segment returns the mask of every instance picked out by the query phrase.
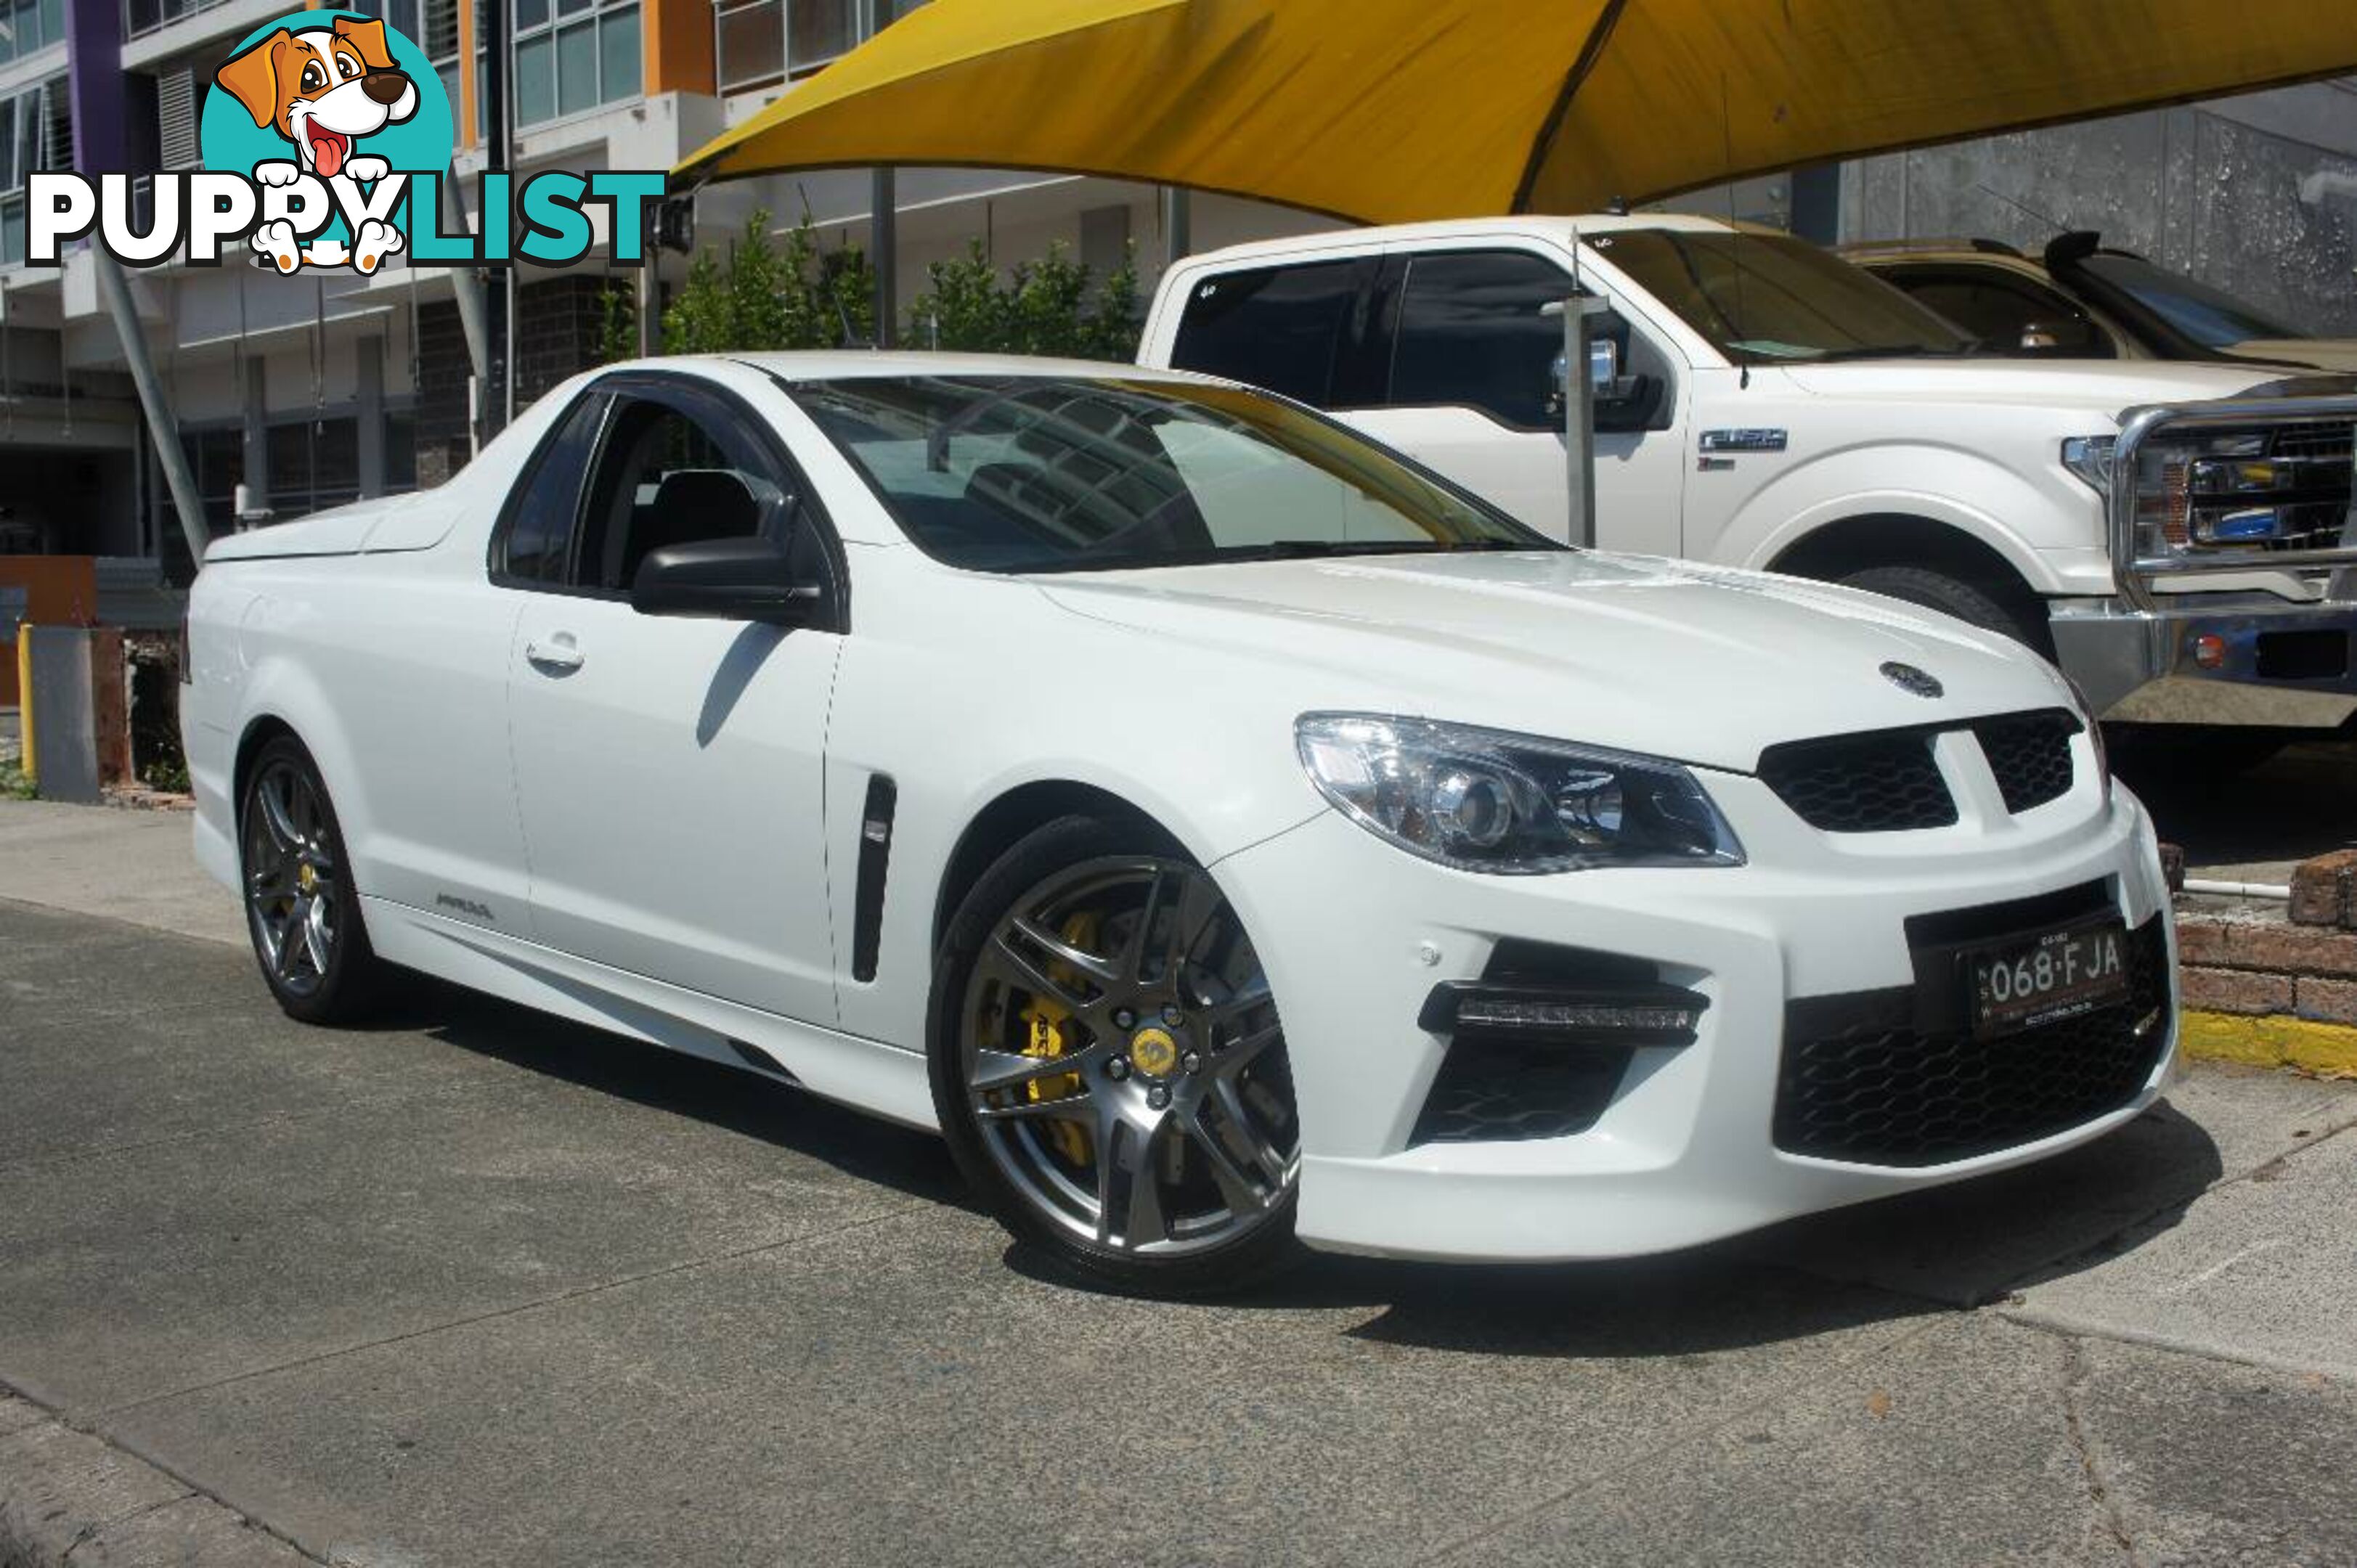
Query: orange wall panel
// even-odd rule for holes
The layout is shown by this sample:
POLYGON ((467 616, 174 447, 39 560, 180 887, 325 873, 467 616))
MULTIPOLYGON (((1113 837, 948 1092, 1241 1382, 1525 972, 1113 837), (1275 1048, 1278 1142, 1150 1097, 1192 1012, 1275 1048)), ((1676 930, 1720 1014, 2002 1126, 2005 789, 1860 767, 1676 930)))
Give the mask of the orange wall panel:
POLYGON ((716 90, 714 48, 715 10, 709 0, 645 0, 645 92, 683 91, 710 95, 716 90))
MULTIPOLYGON (((95 560, 88 556, 0 555, 0 586, 17 587, 27 590, 26 620, 39 625, 88 626, 96 618, 95 560)), ((13 627, 0 628, 0 635, 5 635, 5 657, 0 657, 0 707, 21 704, 13 627)))

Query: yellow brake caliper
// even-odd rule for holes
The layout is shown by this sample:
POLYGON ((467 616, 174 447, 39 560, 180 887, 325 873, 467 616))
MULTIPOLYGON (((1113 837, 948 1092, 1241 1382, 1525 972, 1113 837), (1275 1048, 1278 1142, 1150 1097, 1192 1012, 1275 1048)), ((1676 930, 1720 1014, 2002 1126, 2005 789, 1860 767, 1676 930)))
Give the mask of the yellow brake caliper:
MULTIPOLYGON (((1067 1052, 1071 1019, 1070 1011, 1047 997, 1034 995, 1020 1015, 1027 1028, 1023 1055, 1043 1058, 1059 1058, 1067 1052)), ((1049 1142, 1076 1165, 1087 1165, 1092 1162, 1092 1137, 1087 1127, 1060 1119, 1049 1123, 1045 1130, 1049 1142)), ((1026 1086, 1027 1096, 1034 1102, 1081 1094, 1084 1088, 1078 1072, 1034 1079, 1026 1086)), ((1098 935, 1098 916, 1083 910, 1069 918, 1060 934, 1064 940, 1078 948, 1092 949, 1098 935)), ((1083 982, 1062 961, 1050 961, 1046 972, 1060 984, 1079 992, 1083 982)))

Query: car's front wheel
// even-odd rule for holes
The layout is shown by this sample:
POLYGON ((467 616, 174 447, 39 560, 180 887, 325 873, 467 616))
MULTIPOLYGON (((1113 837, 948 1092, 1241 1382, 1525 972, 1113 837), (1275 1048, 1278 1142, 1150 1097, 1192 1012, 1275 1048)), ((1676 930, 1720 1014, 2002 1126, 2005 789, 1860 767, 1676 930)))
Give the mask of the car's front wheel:
POLYGON ((1197 1294, 1238 1286, 1290 1256, 1299 1157, 1298 1118, 1281 1025, 1262 963, 1238 916, 1208 873, 1157 832, 1092 818, 1070 816, 1036 830, 1005 853, 965 897, 939 952, 932 1020, 932 1085, 942 1124, 962 1168, 1015 1234, 1088 1280, 1161 1294, 1197 1294))
POLYGON ((353 1021, 370 1010, 378 994, 382 967, 370 945, 336 814, 316 765, 299 741, 283 735, 266 743, 249 773, 240 808, 241 880, 253 946, 267 983, 285 1012, 307 1023, 331 1024, 353 1021))

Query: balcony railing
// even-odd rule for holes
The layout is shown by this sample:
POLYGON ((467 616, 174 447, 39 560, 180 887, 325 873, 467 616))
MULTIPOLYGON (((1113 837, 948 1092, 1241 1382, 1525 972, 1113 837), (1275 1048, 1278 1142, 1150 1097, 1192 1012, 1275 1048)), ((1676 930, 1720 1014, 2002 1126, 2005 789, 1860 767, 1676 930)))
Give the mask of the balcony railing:
POLYGON ((125 38, 137 38, 155 31, 172 23, 228 4, 230 0, 124 0, 125 38))

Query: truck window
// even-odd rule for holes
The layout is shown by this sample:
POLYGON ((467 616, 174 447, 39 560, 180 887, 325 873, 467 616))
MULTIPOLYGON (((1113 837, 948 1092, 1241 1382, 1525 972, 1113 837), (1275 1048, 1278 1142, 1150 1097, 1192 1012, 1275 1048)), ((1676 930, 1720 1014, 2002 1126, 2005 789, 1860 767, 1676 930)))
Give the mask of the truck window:
POLYGON ((1990 266, 1964 268, 1906 265, 1876 270, 1926 306, 1977 338, 1982 351, 2002 355, 2025 354, 2058 357, 2115 358, 2115 348, 2082 309, 2055 290, 1990 266))
POLYGON ((1396 326, 1390 402, 1396 406, 1470 406, 1511 426, 1528 430, 1551 426, 1555 364, 1563 352, 1564 328, 1560 317, 1541 315, 1541 309, 1575 293, 1566 270, 1529 252, 1501 251, 1415 254, 1410 259, 1396 326))
POLYGON ((1271 390, 1317 407, 1332 406, 1336 365, 1345 338, 1354 330, 1361 303, 1377 268, 1372 257, 1220 273, 1195 283, 1186 304, 1172 352, 1173 367, 1224 377, 1271 390))

